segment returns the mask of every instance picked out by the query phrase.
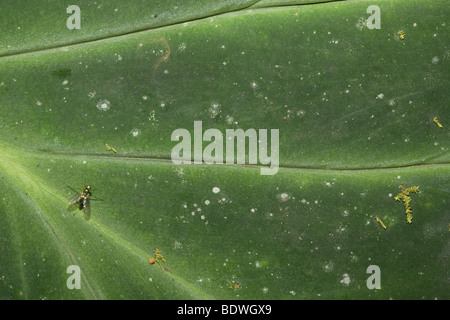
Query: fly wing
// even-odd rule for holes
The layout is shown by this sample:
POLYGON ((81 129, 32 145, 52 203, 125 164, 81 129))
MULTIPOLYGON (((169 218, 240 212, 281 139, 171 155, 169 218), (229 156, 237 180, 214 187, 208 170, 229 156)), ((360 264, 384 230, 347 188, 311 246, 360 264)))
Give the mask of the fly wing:
POLYGON ((84 216, 85 220, 89 220, 90 218, 90 196, 87 196, 84 200, 83 206, 84 210, 84 216))
POLYGON ((104 200, 94 195, 89 196, 93 199, 90 200, 95 201, 104 201, 104 200))
POLYGON ((79 202, 80 198, 82 194, 83 193, 79 193, 77 194, 71 198, 68 202, 68 205, 71 205, 76 203, 79 202))

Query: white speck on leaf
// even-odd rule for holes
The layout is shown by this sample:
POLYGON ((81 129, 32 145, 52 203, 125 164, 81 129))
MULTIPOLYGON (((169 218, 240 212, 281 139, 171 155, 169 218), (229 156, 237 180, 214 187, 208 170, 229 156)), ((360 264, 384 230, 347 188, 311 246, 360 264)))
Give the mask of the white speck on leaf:
POLYGON ((210 108, 209 109, 209 113, 211 118, 214 118, 218 116, 221 112, 221 108, 220 104, 216 103, 212 103, 210 108))
POLYGON ((341 283, 347 286, 349 285, 351 281, 350 277, 346 272, 345 274, 344 272, 343 277, 340 281, 340 283, 341 283))
POLYGON ((132 131, 130 132, 133 137, 137 137, 140 133, 140 130, 138 129, 132 129, 134 130, 130 130, 132 131))
POLYGON ((110 109, 110 101, 106 100, 102 100, 98 102, 96 106, 97 108, 98 109, 102 111, 106 111, 110 109))
POLYGON ((329 262, 324 263, 322 267, 322 268, 325 272, 329 272, 333 270, 334 266, 334 263, 331 261, 327 261, 329 262))
POLYGON ((229 115, 228 116, 227 114, 226 119, 227 124, 233 124, 234 120, 234 117, 233 117, 229 115))
POLYGON ((355 25, 357 29, 362 30, 367 27, 367 21, 366 17, 360 17, 359 19, 358 17, 357 23, 355 25))
POLYGON ((284 192, 284 193, 277 194, 276 196, 278 200, 278 201, 283 202, 285 202, 289 200, 290 199, 290 195, 289 194, 284 192))

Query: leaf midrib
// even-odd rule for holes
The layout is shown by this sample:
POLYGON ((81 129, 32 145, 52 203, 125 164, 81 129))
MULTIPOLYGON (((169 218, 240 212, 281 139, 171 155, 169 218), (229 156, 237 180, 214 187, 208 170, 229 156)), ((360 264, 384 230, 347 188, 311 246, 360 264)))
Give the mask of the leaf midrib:
MULTIPOLYGON (((387 166, 347 167, 337 167, 320 165, 319 167, 296 165, 279 165, 279 169, 297 170, 315 172, 343 172, 354 173, 401 169, 412 169, 416 168, 427 167, 431 165, 436 166, 445 166, 450 164, 450 162, 445 162, 433 163, 432 160, 450 153, 449 151, 444 151, 426 158, 420 163, 387 166)), ((62 159, 74 159, 74 157, 85 160, 88 159, 95 161, 111 161, 118 162, 122 161, 129 162, 152 162, 159 163, 174 164, 172 159, 167 157, 132 156, 80 153, 48 152, 39 152, 27 150, 22 152, 27 153, 39 158, 51 156, 62 159)), ((229 164, 225 163, 221 164, 207 164, 203 162, 200 164, 195 164, 195 166, 204 166, 254 168, 254 169, 267 168, 267 166, 251 164, 229 164)), ((191 164, 194 166, 192 159, 191 164)))

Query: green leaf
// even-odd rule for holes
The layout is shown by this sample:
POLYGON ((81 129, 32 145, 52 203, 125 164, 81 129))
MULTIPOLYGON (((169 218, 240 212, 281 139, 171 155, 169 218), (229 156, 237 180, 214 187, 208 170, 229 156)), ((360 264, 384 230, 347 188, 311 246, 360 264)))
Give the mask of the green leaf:
MULTIPOLYGON (((450 166, 447 95, 449 62, 447 25, 448 8, 443 0, 377 1, 381 14, 381 29, 368 29, 368 1, 214 1, 207 5, 192 1, 138 1, 98 3, 78 1, 81 12, 81 29, 67 29, 67 3, 8 1, 1 7, 0 74, 0 295, 1 299, 449 299, 449 196, 450 166), (227 129, 255 129, 261 140, 261 130, 279 129, 279 169, 275 175, 262 175, 263 161, 250 165, 247 139, 245 164, 237 164, 237 153, 232 164, 174 164, 170 155, 178 142, 171 139, 173 131, 184 128, 194 137, 194 121, 202 121, 202 130, 217 129, 224 136, 224 160, 227 129), (89 216, 67 202, 88 183, 93 188, 89 216), (394 200, 401 187, 420 186, 420 192, 411 195, 412 224, 407 223, 404 204, 394 200), (82 289, 68 289, 68 266, 79 266, 82 289), (367 284, 371 264, 380 267, 381 289, 369 289, 367 284), (170 270, 148 262, 160 248, 170 270)), ((203 140, 202 150, 211 143, 203 140)))

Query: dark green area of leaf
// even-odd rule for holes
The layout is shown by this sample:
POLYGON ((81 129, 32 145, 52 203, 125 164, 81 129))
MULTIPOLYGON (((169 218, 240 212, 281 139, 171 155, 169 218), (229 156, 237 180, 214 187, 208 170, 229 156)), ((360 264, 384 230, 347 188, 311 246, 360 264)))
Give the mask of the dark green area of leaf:
POLYGON ((79 0, 72 4, 64 2, 55 2, 51 0, 36 1, 24 0, 4 0, 0 9, 2 36, 0 40, 0 56, 46 49, 112 37, 144 30, 159 28, 170 25, 177 24, 254 7, 259 8, 281 5, 309 4, 313 3, 328 2, 332 0, 283 0, 279 1, 265 0, 221 0, 217 1, 175 0, 146 0, 118 1, 103 1, 79 0), (66 27, 66 22, 75 13, 71 9, 67 12, 69 5, 75 5, 80 8, 81 18, 80 29, 70 29, 66 27))
POLYGON ((339 1, 306 5, 304 1, 216 1, 204 6, 192 1, 79 2, 83 17, 81 30, 66 29, 67 3, 8 1, 1 7, 0 82, 0 299, 432 299, 449 299, 449 144, 447 16, 446 1, 378 1, 382 17, 381 30, 370 30, 364 23, 370 1, 339 1), (171 133, 180 127, 192 132, 197 119, 205 129, 280 129, 280 170, 273 176, 261 176, 259 165, 174 165, 169 158, 177 142, 171 141, 171 133), (89 183, 101 201, 92 201, 90 219, 85 221, 83 212, 66 206, 73 193, 68 187, 79 189, 89 183), (407 224, 403 204, 394 200, 400 185, 420 187, 420 193, 412 195, 413 224, 407 224), (69 265, 79 265, 82 276, 81 290, 69 290, 66 285, 69 265), (381 289, 369 290, 366 284, 370 264, 381 268, 381 289), (154 248, 161 249, 172 272, 166 272, 148 262, 154 248), (376 215, 387 225, 386 231, 375 219, 376 215), (405 40, 400 40, 398 30, 405 30, 405 40), (237 289, 228 288, 235 283, 242 285, 237 289), (113 146, 117 154, 104 147, 113 146), (437 117, 443 128, 432 120, 437 117))
POLYGON ((364 15, 365 3, 341 3, 294 8, 257 10, 249 14, 236 13, 215 19, 208 19, 191 24, 176 26, 40 53, 5 58, 0 62, 4 81, 1 88, 4 114, 2 118, 5 141, 26 148, 30 146, 56 152, 107 153, 103 148, 105 143, 115 146, 124 154, 129 156, 169 158, 173 144, 168 141, 175 128, 193 129, 193 120, 202 120, 204 130, 213 127, 223 131, 227 128, 278 128, 280 132, 280 163, 286 166, 345 168, 393 167, 423 163, 444 163, 448 161, 448 130, 439 130, 432 119, 436 115, 444 124, 450 122, 445 111, 448 80, 443 70, 448 69, 448 55, 445 50, 445 33, 433 36, 443 23, 445 14, 437 5, 431 7, 429 15, 421 18, 422 6, 410 4, 402 8, 400 17, 387 15, 395 9, 387 2, 382 30, 370 30, 358 24, 364 15), (110 111, 100 112, 95 106, 106 99, 111 105, 110 111), (407 41, 399 41, 397 29, 406 29, 407 41), (64 84, 56 74, 70 71, 64 84), (136 140, 130 133, 135 128, 141 133, 136 140), (436 48, 434 52, 424 53, 424 48, 436 48), (420 27, 413 27, 413 23, 420 18, 420 27), (20 72, 26 72, 26 77, 15 77, 20 72))

